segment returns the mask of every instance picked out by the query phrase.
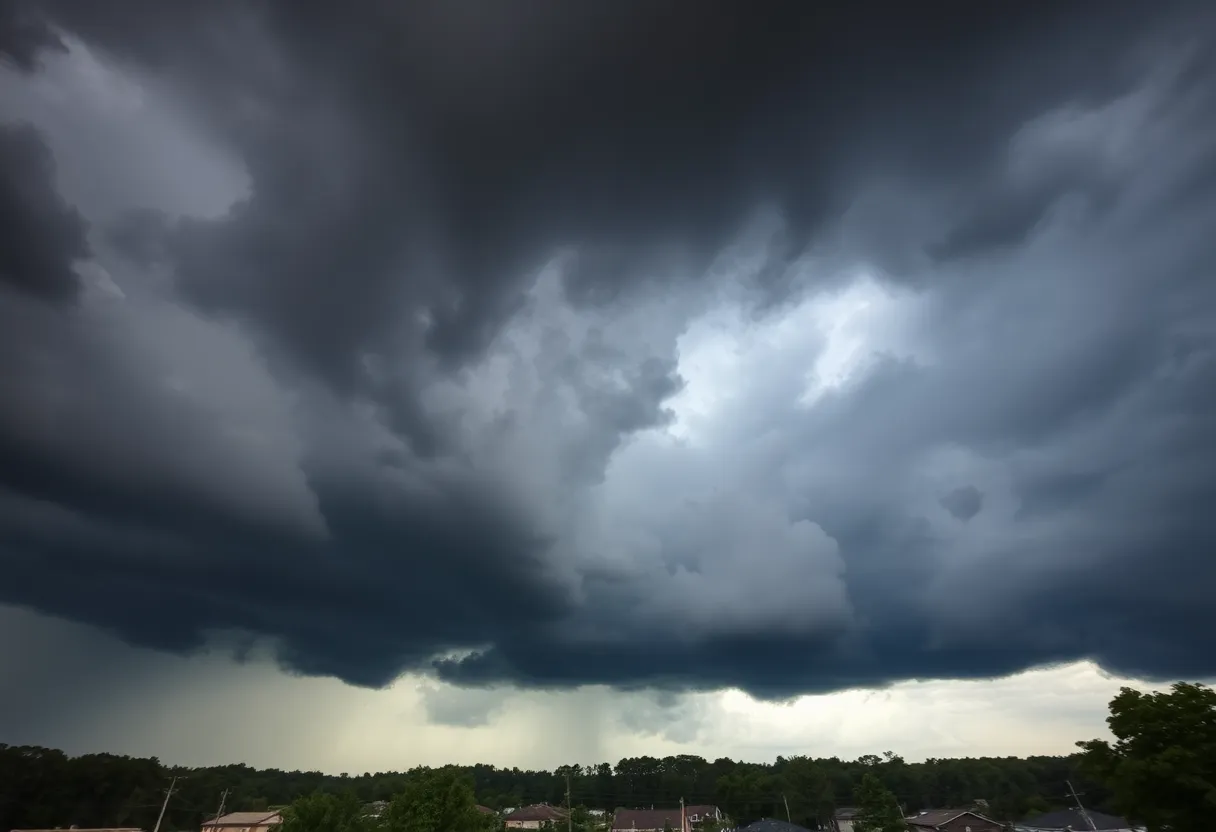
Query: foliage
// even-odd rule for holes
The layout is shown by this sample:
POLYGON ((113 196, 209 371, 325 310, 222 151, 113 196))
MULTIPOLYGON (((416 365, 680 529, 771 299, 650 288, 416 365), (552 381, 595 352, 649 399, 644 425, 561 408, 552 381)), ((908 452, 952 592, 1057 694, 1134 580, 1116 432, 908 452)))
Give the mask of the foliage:
POLYGON ((874 773, 868 772, 863 776, 857 792, 858 813, 854 822, 854 828, 859 832, 904 832, 906 824, 895 796, 874 773))
POLYGON ((384 818, 384 829, 388 832, 485 832, 491 828, 492 819, 478 811, 471 778, 454 768, 449 767, 437 770, 416 769, 406 778, 403 789, 391 801, 384 818))
POLYGON ((353 793, 333 794, 317 792, 298 799, 282 810, 283 822, 280 832, 367 832, 372 826, 364 814, 363 805, 353 793))
MULTIPOLYGON (((471 781, 479 803, 497 809, 543 802, 565 804, 568 774, 573 804, 610 812, 617 807, 677 806, 682 796, 691 804, 715 804, 739 827, 762 817, 785 818, 784 794, 793 822, 811 829, 826 824, 836 807, 851 805, 864 773, 876 774, 910 813, 925 808, 966 805, 977 798, 987 798, 1000 819, 1020 819, 1033 810, 1067 806, 1065 781, 1070 779, 1093 809, 1114 811, 1107 788, 1078 769, 1078 757, 939 759, 910 764, 894 755, 872 755, 858 762, 805 756, 783 757, 768 765, 721 758, 711 761, 690 754, 662 758, 637 757, 585 766, 568 765, 549 772, 479 765, 443 770, 471 781)), ((109 755, 69 756, 49 748, 0 746, 0 829, 135 826, 151 830, 171 776, 183 776, 168 806, 162 832, 197 830, 204 819, 215 816, 222 791, 229 790, 228 811, 257 810, 287 805, 304 795, 351 793, 362 803, 393 799, 426 770, 343 775, 252 768, 244 765, 192 768, 165 766, 158 760, 109 755)))
POLYGON ((1169 830, 1173 832, 1199 832, 1216 828, 1216 691, 1201 684, 1176 683, 1168 692, 1142 693, 1126 687, 1111 701, 1107 722, 1116 740, 1113 746, 1102 739, 1078 743, 1085 751, 1083 762, 1086 768, 1108 784, 1115 794, 1115 806, 1128 817, 1146 824, 1150 830, 1169 830))

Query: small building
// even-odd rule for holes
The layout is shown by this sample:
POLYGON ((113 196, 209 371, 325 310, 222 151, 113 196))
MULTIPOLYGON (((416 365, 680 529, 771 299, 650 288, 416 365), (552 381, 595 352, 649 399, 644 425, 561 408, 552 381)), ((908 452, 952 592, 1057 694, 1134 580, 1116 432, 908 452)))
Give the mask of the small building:
POLYGON ((492 808, 477 804, 476 807, 477 811, 484 815, 496 815, 499 813, 492 808))
POLYGON ((707 821, 711 821, 717 823, 722 823, 725 817, 717 806, 707 805, 690 805, 685 807, 685 814, 690 825, 694 830, 707 821))
POLYGON ((66 830, 62 828, 50 829, 28 829, 22 830, 14 829, 9 832, 143 832, 141 828, 127 827, 87 828, 83 828, 72 825, 66 830))
POLYGON ((832 825, 833 832, 853 832, 853 823, 860 809, 853 807, 843 807, 836 810, 833 815, 832 825))
POLYGON ((555 825, 566 820, 567 816, 564 810, 545 803, 517 808, 504 817, 505 827, 512 829, 540 829, 547 823, 555 825))
POLYGON ((615 832, 663 832, 668 829, 678 832, 691 832, 692 826, 687 820, 687 809, 683 815, 680 807, 660 809, 634 809, 618 808, 614 814, 611 830, 615 832))
POLYGON ((202 832, 267 832, 282 823, 282 817, 279 811, 260 811, 258 812, 232 812, 206 822, 202 823, 202 832))
POLYGON ((806 828, 790 822, 776 819, 762 819, 742 828, 739 832, 810 832, 806 828))
POLYGON ((905 819, 912 832, 1003 832, 1005 826, 999 822, 968 809, 940 809, 924 811, 905 819))
POLYGON ((1068 829, 1077 832, 1088 832, 1092 829, 1102 832, 1137 832, 1137 828, 1124 818, 1088 810, 1083 813, 1077 808, 1054 811, 1035 816, 1014 826, 1016 832, 1063 832, 1068 829))

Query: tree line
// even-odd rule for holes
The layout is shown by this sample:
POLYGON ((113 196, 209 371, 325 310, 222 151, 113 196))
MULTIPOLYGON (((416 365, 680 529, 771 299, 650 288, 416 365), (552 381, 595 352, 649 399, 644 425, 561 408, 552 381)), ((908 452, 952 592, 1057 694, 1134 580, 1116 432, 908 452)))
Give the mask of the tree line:
MULTIPOLYGON (((588 766, 568 765, 549 771, 478 765, 444 769, 457 771, 468 780, 478 803, 496 809, 546 802, 559 806, 566 801, 567 777, 573 804, 592 809, 677 805, 682 796, 689 804, 714 804, 738 821, 785 814, 786 802, 793 820, 812 827, 839 807, 853 805, 864 774, 875 773, 908 811, 986 800, 996 814, 1012 817, 1065 804, 1066 783, 1070 778, 1100 807, 1109 794, 1079 769, 1079 755, 993 758, 935 759, 910 764, 891 752, 850 760, 804 756, 781 757, 769 764, 681 755, 658 758, 645 756, 588 766)), ((69 756, 56 749, 0 745, 0 829, 131 826, 152 829, 171 778, 180 777, 161 830, 195 830, 217 811, 220 793, 227 789, 229 810, 259 810, 286 805, 303 796, 318 793, 349 795, 362 803, 395 798, 422 769, 354 775, 253 768, 242 764, 197 768, 169 766, 156 759, 100 754, 69 756)))
POLYGON ((1168 693, 1142 694, 1126 689, 1112 702, 1109 722, 1117 742, 1088 741, 1076 755, 939 759, 910 763, 891 751, 847 760, 799 755, 758 763, 684 755, 624 758, 615 764, 565 765, 551 771, 474 765, 350 775, 254 768, 240 764, 195 768, 166 765, 157 759, 103 754, 72 756, 50 748, 0 745, 0 830, 65 827, 154 827, 169 780, 179 778, 161 832, 195 830, 217 811, 221 792, 228 791, 227 810, 265 810, 292 805, 289 815, 316 798, 313 817, 376 801, 394 801, 399 830, 425 829, 413 815, 407 824, 402 794, 416 802, 436 787, 461 799, 439 801, 471 824, 485 817, 461 814, 459 806, 480 804, 497 810, 536 803, 564 804, 569 790, 571 806, 610 811, 618 807, 670 807, 680 802, 717 805, 739 824, 763 817, 787 817, 808 828, 818 828, 839 808, 880 799, 907 816, 922 809, 981 805, 988 816, 1010 821, 1052 809, 1069 807, 1068 782, 1085 795, 1089 808, 1129 816, 1181 832, 1191 829, 1178 811, 1190 811, 1216 829, 1216 693, 1205 686, 1178 684, 1168 693))

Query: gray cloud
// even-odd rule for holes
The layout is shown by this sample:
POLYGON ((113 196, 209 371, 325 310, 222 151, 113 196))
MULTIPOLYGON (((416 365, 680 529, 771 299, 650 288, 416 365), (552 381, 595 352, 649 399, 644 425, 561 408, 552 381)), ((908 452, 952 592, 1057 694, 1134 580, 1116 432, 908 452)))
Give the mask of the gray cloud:
MULTIPOLYGON (((0 600, 105 627, 133 643, 186 652, 228 632, 271 639, 285 668, 377 686, 414 667, 462 684, 737 686, 772 697, 926 676, 981 677, 1078 657, 1151 677, 1212 673, 1213 640, 1190 625, 1215 584, 1204 512, 1213 495, 1216 321, 1209 231, 1216 214, 1207 137, 1214 124, 1208 13, 1195 3, 1164 4, 1148 27, 1140 4, 1108 3, 1099 22, 1080 3, 1022 4, 1002 18, 961 6, 943 17, 910 8, 882 17, 785 3, 758 16, 733 4, 672 2, 595 10, 544 1, 508 21, 443 5, 158 3, 44 4, 73 53, 44 56, 47 73, 85 51, 159 102, 249 176, 225 213, 190 209, 180 194, 215 178, 180 165, 181 186, 131 213, 129 194, 99 195, 122 171, 93 178, 86 218, 105 223, 92 251, 63 231, 73 214, 43 171, 9 201, 27 228, 61 230, 37 250, 53 264, 88 258, 80 304, 66 311, 0 286, 0 348, 12 359, 0 384, 0 600)), ((138 166, 112 142, 86 147, 75 125, 29 105, 73 159, 138 166)), ((169 115, 131 110, 169 142, 169 115)), ((439 721, 470 719, 431 702, 439 721)))
POLYGON ((32 4, 19 0, 8 0, 0 10, 0 62, 10 65, 21 71, 29 72, 37 68, 40 54, 45 51, 63 51, 65 47, 62 41, 45 19, 32 4))
POLYGON ((89 253, 86 237, 87 226, 79 214, 59 197, 54 180, 54 164, 50 152, 39 133, 32 126, 0 124, 0 229, 0 280, 34 296, 49 300, 68 300, 75 295, 78 282, 73 267, 75 261, 86 257, 89 253))
POLYGON ((955 519, 965 522, 970 520, 982 510, 983 500, 983 494, 978 489, 971 485, 957 487, 944 495, 939 502, 955 519))

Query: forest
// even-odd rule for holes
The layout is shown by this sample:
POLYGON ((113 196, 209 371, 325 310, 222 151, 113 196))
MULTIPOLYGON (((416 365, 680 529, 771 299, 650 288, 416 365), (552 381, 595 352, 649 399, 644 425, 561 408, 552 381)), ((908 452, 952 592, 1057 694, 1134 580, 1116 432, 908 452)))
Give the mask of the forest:
MULTIPOLYGON (((1204 685, 1177 683, 1169 691, 1146 694, 1126 687, 1111 701, 1108 722, 1116 742, 1084 740, 1078 753, 1066 756, 940 759, 909 763, 891 751, 848 760, 800 755, 760 763, 682 755, 657 758, 646 756, 590 765, 564 765, 550 771, 476 765, 350 775, 254 768, 240 764, 195 768, 168 765, 157 759, 101 754, 74 756, 49 748, 0 745, 0 830, 66 827, 136 827, 153 830, 168 787, 175 782, 161 832, 193 832, 217 812, 224 791, 227 811, 296 807, 287 813, 291 829, 311 830, 303 819, 374 801, 390 801, 404 814, 437 792, 465 794, 463 807, 447 798, 435 799, 478 829, 474 801, 495 810, 542 802, 591 809, 677 805, 679 801, 718 805, 738 825, 763 817, 786 817, 808 828, 818 828, 839 807, 878 803, 889 808, 895 829, 904 817, 922 809, 981 805, 986 814, 1004 822, 1071 804, 1070 786, 1084 796, 1086 807, 1145 821, 1152 830, 1211 832, 1216 802, 1216 692, 1204 685)), ((402 820, 402 830, 431 828, 402 820)))
MULTIPOLYGON (((783 757, 770 764, 741 762, 725 758, 709 761, 696 756, 640 757, 588 766, 570 765, 546 771, 479 765, 455 768, 471 781, 478 803, 497 809, 541 802, 564 804, 568 777, 573 805, 609 810, 622 806, 676 805, 680 800, 717 805, 738 821, 785 814, 784 799, 794 820, 813 826, 837 807, 850 805, 865 773, 876 773, 908 811, 987 800, 994 814, 1018 818, 1031 811, 1068 804, 1066 780, 1085 793, 1095 808, 1102 808, 1108 796, 1102 785, 1086 777, 1078 765, 1079 755, 1063 757, 936 759, 912 764, 889 752, 848 761, 806 756, 783 757)), ((254 768, 239 764, 201 768, 174 767, 155 759, 96 754, 72 757, 54 749, 0 745, 0 829, 131 826, 152 829, 171 778, 179 777, 161 831, 197 830, 204 819, 215 815, 222 791, 228 790, 228 810, 253 810, 284 805, 313 792, 352 793, 362 801, 389 800, 404 789, 410 771, 369 773, 354 776, 254 768)))

